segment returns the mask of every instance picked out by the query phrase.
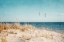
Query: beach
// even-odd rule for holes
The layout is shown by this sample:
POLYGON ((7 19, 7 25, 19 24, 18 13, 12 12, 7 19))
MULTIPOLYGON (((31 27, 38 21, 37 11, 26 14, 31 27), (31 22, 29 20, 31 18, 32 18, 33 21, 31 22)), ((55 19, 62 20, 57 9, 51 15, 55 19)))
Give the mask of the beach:
POLYGON ((44 29, 40 28, 42 29, 37 29, 37 28, 31 25, 27 25, 27 24, 22 26, 18 23, 11 24, 5 23, 7 24, 2 23, 4 24, 0 23, 0 42, 64 42, 64 33, 60 33, 48 30, 44 29))
POLYGON ((0 0, 0 42, 64 42, 64 0, 0 0))

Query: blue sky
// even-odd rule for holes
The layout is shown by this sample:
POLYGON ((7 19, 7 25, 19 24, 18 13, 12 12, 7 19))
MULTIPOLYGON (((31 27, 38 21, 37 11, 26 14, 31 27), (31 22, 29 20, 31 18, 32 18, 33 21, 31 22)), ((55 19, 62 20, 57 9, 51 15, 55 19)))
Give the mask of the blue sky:
POLYGON ((0 22, 64 22, 64 0, 0 0, 0 22), (46 17, 44 16, 45 14, 46 12, 46 17), (40 16, 39 14, 40 11, 40 16))

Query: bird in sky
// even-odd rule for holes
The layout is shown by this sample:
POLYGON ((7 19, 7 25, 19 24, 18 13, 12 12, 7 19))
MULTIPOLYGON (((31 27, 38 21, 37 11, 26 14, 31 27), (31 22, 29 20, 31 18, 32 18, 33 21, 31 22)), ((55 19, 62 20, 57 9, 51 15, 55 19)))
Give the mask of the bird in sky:
POLYGON ((44 15, 46 18, 46 13, 44 15))
POLYGON ((39 11, 39 15, 40 17, 40 13, 39 11))

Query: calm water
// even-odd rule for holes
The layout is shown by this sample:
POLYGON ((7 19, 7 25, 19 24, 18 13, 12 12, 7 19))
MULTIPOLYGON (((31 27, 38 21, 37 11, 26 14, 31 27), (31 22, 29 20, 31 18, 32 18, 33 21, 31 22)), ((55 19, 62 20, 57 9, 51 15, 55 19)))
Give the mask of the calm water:
POLYGON ((23 22, 19 23, 22 25, 27 24, 34 26, 38 28, 43 28, 51 30, 58 32, 64 32, 64 22, 23 22))
MULTIPOLYGON (((20 22, 21 25, 26 25, 24 24, 35 26, 33 27, 39 28, 43 28, 51 30, 58 32, 64 32, 64 22, 20 22)), ((9 23, 15 23, 13 22, 6 22, 9 23)))

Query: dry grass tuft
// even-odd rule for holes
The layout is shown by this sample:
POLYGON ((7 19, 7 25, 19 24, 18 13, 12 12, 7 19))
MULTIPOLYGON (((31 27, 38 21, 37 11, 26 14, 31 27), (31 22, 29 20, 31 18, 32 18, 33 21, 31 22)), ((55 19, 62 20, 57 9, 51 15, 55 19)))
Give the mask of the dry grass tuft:
POLYGON ((4 30, 13 29, 18 29, 22 31, 31 30, 35 30, 35 28, 33 26, 29 25, 24 25, 23 28, 20 24, 20 23, 8 24, 10 23, 0 23, 0 32, 4 30))
POLYGON ((14 23, 13 28, 16 29, 20 29, 21 27, 20 23, 14 23))
POLYGON ((12 28, 12 25, 7 23, 6 24, 4 23, 0 23, 0 32, 4 30, 7 30, 12 28))

